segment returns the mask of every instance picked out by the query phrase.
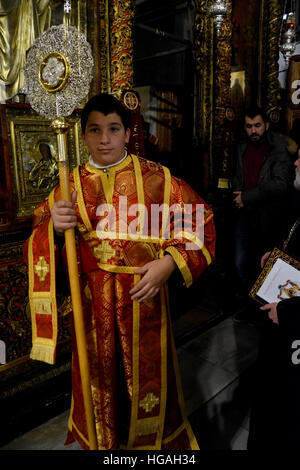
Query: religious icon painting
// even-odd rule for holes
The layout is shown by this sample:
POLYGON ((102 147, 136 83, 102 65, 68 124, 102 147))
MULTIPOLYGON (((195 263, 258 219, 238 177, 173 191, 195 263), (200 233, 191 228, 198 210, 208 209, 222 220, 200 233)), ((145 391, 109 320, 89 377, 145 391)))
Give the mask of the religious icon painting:
MULTIPOLYGON (((50 126, 50 120, 40 116, 27 108, 21 109, 7 106, 6 108, 8 139, 9 141, 9 153, 11 157, 12 174, 12 178, 16 202, 16 219, 30 217, 34 209, 43 199, 47 197, 53 188, 58 184, 59 180, 57 158, 58 158, 57 139, 50 126)), ((86 161, 88 157, 87 152, 81 142, 81 137, 80 116, 75 113, 68 118, 71 125, 71 129, 67 137, 70 163, 71 170, 76 166, 86 161)))

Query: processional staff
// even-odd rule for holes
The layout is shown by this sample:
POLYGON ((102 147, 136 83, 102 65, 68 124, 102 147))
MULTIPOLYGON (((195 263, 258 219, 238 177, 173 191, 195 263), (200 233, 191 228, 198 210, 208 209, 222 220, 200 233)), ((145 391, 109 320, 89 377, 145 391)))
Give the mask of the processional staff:
MULTIPOLYGON (((61 192, 63 200, 71 201, 69 178, 69 167, 66 135, 70 129, 65 117, 71 115, 73 110, 81 104, 88 94, 94 65, 90 46, 84 35, 75 28, 68 25, 63 24, 58 26, 53 26, 44 32, 35 42, 28 52, 24 70, 25 74, 25 86, 28 99, 33 109, 39 114, 52 120, 51 127, 57 136, 58 150, 58 161, 61 192)), ((93 409, 88 359, 87 353, 79 277, 74 229, 67 229, 65 233, 65 238, 70 286, 77 346, 84 403, 90 449, 97 450, 97 442, 93 409)), ((69 13, 66 7, 64 12, 69 13)))

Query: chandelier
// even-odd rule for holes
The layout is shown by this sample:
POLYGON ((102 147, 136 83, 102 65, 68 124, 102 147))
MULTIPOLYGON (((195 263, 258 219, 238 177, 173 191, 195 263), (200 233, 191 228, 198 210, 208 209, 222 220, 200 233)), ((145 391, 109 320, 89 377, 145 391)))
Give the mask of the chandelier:
POLYGON ((290 5, 290 12, 287 11, 287 0, 285 2, 284 13, 282 21, 280 39, 280 51, 282 54, 287 65, 291 57, 294 53, 296 49, 296 41, 295 20, 296 12, 295 5, 295 0, 291 0, 290 5))
POLYGON ((217 34, 218 35, 219 35, 223 21, 223 20, 226 15, 228 7, 228 4, 226 0, 216 0, 213 4, 208 7, 208 10, 210 14, 213 18, 217 34))

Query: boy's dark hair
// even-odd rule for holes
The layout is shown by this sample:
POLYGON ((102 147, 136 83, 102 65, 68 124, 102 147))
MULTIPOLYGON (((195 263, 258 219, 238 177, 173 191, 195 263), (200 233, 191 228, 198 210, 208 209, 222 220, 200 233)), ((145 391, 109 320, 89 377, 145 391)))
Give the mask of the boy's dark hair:
POLYGON ((248 117, 252 119, 256 117, 258 115, 260 115, 265 123, 267 123, 269 120, 267 115, 264 110, 256 105, 253 105, 246 109, 246 110, 244 114, 244 120, 245 122, 245 118, 248 117))
POLYGON ((84 135, 89 114, 93 111, 97 111, 100 112, 106 116, 109 114, 114 113, 118 114, 120 117, 126 131, 130 126, 130 122, 129 115, 122 103, 116 98, 112 95, 106 93, 102 93, 92 97, 87 103, 84 108, 81 115, 81 128, 84 135))

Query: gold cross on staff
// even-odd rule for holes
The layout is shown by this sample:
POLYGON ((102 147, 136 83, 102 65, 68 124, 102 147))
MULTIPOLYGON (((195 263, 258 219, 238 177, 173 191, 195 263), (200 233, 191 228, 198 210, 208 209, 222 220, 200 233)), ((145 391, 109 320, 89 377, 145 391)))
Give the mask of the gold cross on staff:
POLYGON ((159 398, 158 398, 151 392, 152 393, 148 393, 144 398, 144 399, 139 402, 139 406, 143 408, 147 412, 151 412, 154 407, 159 403, 159 398))
POLYGON ((46 261, 44 257, 45 256, 40 256, 39 259, 39 261, 35 264, 34 269, 35 273, 36 273, 40 280, 40 281, 44 281, 48 272, 49 272, 49 265, 46 261))
POLYGON ((94 248, 94 252, 95 256, 105 263, 110 259, 115 256, 116 252, 116 250, 112 248, 107 240, 103 240, 100 245, 94 248))

